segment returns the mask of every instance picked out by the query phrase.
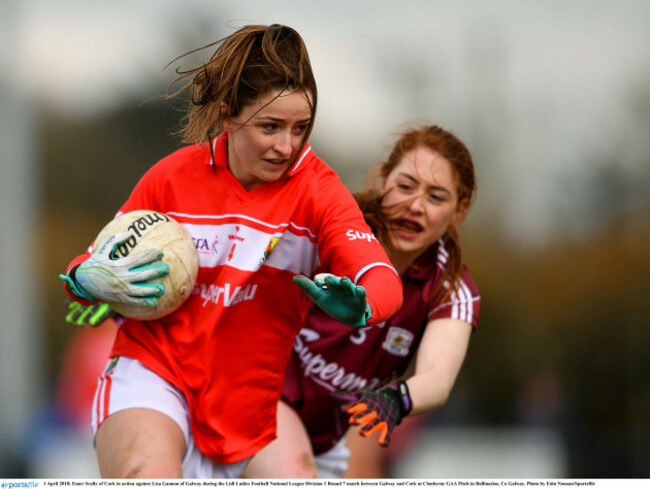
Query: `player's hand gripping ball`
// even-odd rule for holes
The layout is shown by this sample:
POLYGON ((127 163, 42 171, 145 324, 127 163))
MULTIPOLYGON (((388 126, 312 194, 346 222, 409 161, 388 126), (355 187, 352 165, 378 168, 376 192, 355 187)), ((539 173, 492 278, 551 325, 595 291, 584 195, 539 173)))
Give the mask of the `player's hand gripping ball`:
POLYGON ((95 240, 91 257, 76 269, 74 282, 95 299, 101 299, 122 316, 143 320, 153 320, 167 315, 179 308, 191 294, 198 275, 199 259, 193 240, 185 228, 165 213, 147 210, 139 210, 120 215, 103 228, 95 240))

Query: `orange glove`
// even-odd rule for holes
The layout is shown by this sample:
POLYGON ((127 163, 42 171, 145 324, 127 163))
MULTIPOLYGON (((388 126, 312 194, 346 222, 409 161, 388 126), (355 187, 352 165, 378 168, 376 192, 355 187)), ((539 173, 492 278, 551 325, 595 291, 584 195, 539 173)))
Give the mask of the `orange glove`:
POLYGON ((342 411, 352 415, 349 420, 350 425, 360 425, 359 434, 366 437, 377 431, 380 433, 378 441, 380 445, 386 447, 390 444, 392 432, 395 426, 400 424, 401 420, 412 411, 412 403, 409 393, 407 383, 400 381, 394 386, 386 387, 378 391, 361 390, 350 393, 335 391, 332 395, 339 400, 348 403, 341 406, 342 411))

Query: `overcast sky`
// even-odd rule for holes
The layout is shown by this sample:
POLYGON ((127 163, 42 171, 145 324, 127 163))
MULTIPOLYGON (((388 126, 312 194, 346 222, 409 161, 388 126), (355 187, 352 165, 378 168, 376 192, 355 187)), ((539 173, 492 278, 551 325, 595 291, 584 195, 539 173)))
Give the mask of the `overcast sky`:
MULTIPOLYGON (((358 154, 365 169, 398 125, 411 119, 424 119, 444 125, 467 142, 474 155, 490 162, 476 161, 481 185, 479 200, 485 199, 479 216, 495 205, 509 228, 523 239, 536 239, 555 228, 558 214, 575 206, 569 191, 589 179, 585 177, 611 149, 614 140, 630 138, 632 144, 648 135, 630 135, 634 117, 629 94, 647 90, 650 77, 650 2, 639 0, 580 0, 576 1, 548 0, 434 1, 338 0, 316 1, 112 0, 108 2, 80 0, 3 0, 0 41, 13 48, 2 50, 2 74, 30 95, 70 114, 86 114, 111 107, 127 94, 145 99, 159 94, 150 92, 153 84, 163 87, 173 78, 173 72, 161 68, 183 50, 221 38, 244 24, 281 22, 296 28, 306 40, 319 85, 319 114, 314 135, 354 160, 358 154)), ((647 156, 642 148, 640 156, 622 158, 622 170, 634 175, 647 156)))

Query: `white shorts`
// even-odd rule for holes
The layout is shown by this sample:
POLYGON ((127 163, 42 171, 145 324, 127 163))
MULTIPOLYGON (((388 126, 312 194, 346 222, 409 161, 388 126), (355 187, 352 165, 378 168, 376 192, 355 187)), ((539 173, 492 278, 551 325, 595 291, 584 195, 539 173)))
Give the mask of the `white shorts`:
POLYGON ((93 436, 95 436, 99 425, 109 416, 119 411, 131 408, 149 408, 160 412, 168 416, 176 422, 183 432, 186 442, 186 450, 182 465, 184 478, 240 478, 249 459, 229 464, 220 463, 204 455, 195 445, 191 430, 188 404, 183 392, 147 368, 138 361, 127 357, 115 357, 110 360, 104 372, 99 378, 98 385, 93 404, 92 420, 93 436))
POLYGON ((349 466, 348 462, 350 455, 350 451, 346 444, 346 436, 344 436, 337 444, 325 453, 315 456, 315 460, 319 478, 342 478, 349 466))

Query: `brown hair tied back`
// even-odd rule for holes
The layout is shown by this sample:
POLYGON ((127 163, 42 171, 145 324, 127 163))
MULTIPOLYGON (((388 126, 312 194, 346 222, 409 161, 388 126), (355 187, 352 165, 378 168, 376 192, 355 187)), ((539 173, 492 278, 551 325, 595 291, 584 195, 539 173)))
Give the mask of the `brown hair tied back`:
MULTIPOLYGON (((390 220, 387 209, 382 206, 383 195, 377 187, 377 181, 387 177, 395 168, 406 154, 420 147, 426 147, 444 157, 451 165, 456 181, 458 193, 458 204, 467 212, 475 197, 477 188, 472 158, 470 153, 462 141, 453 134, 438 126, 428 125, 407 130, 399 135, 387 159, 375 168, 365 189, 355 196, 366 220, 382 243, 395 254, 399 255, 399 251, 394 249, 388 235, 390 220)), ((441 292, 441 288, 445 282, 455 286, 462 273, 462 256, 458 232, 455 225, 451 225, 441 238, 449 255, 443 275, 432 295, 432 299, 441 292)), ((442 300, 448 300, 452 287, 444 292, 442 300)))
POLYGON ((168 95, 170 99, 186 92, 190 93, 190 105, 179 132, 185 143, 202 143, 210 140, 223 131, 223 117, 236 117, 246 105, 255 103, 263 96, 272 92, 301 92, 307 97, 312 109, 312 116, 304 141, 308 138, 314 124, 317 102, 317 87, 305 44, 298 32, 289 27, 275 24, 270 26, 256 25, 245 26, 224 39, 185 54, 173 61, 202 49, 218 45, 217 49, 208 61, 194 68, 186 70, 175 69, 179 76, 172 84, 190 79, 182 88, 168 95), (223 102, 228 107, 225 114, 220 107, 223 102))

